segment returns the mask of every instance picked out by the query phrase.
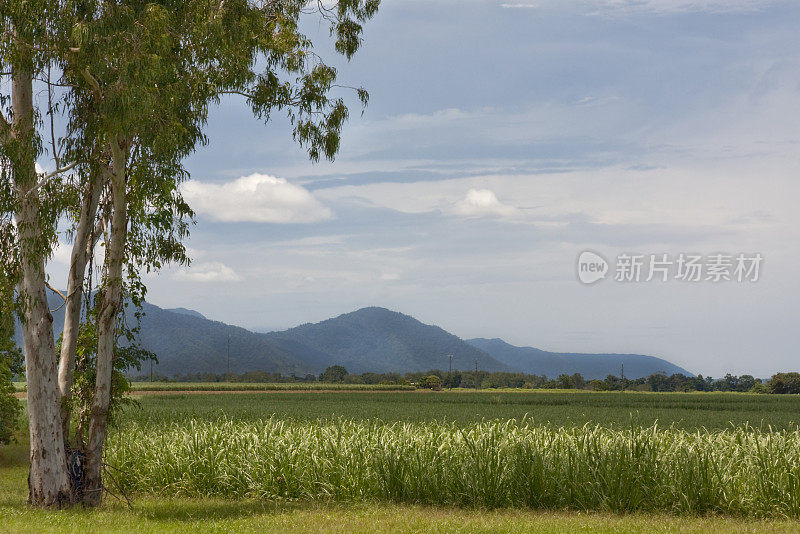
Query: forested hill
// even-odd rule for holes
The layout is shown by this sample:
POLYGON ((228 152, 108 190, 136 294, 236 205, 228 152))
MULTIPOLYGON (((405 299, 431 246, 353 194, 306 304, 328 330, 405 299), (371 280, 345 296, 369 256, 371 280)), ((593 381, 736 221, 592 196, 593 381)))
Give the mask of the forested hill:
MULTIPOLYGON (((365 308, 314 324, 306 324, 281 332, 275 332, 265 335, 277 340, 291 341, 311 349, 317 354, 322 353, 329 355, 330 360, 345 366, 351 372, 407 372, 411 370, 448 369, 449 363, 448 355, 452 355, 453 369, 467 370, 476 368, 489 371, 509 371, 513 369, 437 326, 427 325, 410 316, 378 307, 365 308)), ((312 355, 304 360, 311 361, 312 355)))
MULTIPOLYGON (((587 378, 603 378, 609 374, 617 374, 624 362, 626 377, 634 378, 658 372, 692 374, 664 360, 650 356, 606 354, 595 355, 557 354, 526 347, 515 347, 500 340, 475 339, 468 342, 436 326, 425 324, 410 316, 380 307, 365 308, 314 324, 306 324, 280 332, 258 333, 206 318, 197 312, 183 308, 169 310, 145 303, 139 341, 145 348, 156 353, 160 359, 153 371, 169 376, 203 373, 223 374, 228 370, 228 349, 230 345, 230 371, 239 374, 251 371, 299 375, 318 374, 330 365, 342 365, 351 373, 376 372, 396 372, 403 373, 448 368, 450 354, 454 370, 470 370, 476 368, 487 371, 519 371, 556 377, 563 373, 580 373, 587 378)), ((63 324, 63 308, 53 314, 56 339, 63 324)), ((60 306, 60 297, 52 295, 51 309, 60 306)))
POLYGON ((544 375, 553 378, 561 374, 569 374, 580 373, 586 380, 603 379, 610 375, 620 376, 623 366, 625 377, 635 379, 659 373, 695 376, 688 371, 663 359, 652 356, 632 354, 588 354, 547 352, 533 347, 520 347, 509 344, 498 338, 492 339, 476 338, 467 342, 484 351, 505 364, 530 374, 544 375))
POLYGON ((230 337, 230 371, 237 373, 260 370, 287 375, 319 374, 330 365, 342 365, 351 373, 424 371, 433 368, 447 368, 447 354, 453 354, 453 368, 474 368, 476 358, 480 369, 495 371, 511 369, 480 350, 437 327, 426 325, 408 316, 380 308, 367 308, 318 323, 304 325, 281 332, 257 333, 190 314, 169 311, 147 304, 139 338, 141 344, 158 355, 159 363, 155 368, 165 375, 204 373, 224 373, 227 369, 228 338, 230 337))

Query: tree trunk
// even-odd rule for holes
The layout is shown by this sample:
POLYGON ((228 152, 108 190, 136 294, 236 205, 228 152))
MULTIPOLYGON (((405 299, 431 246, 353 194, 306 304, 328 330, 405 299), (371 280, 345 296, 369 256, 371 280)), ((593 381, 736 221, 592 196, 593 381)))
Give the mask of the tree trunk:
POLYGON ((122 293, 122 272, 127 233, 126 169, 127 165, 127 146, 121 146, 121 141, 114 139, 112 143, 112 167, 111 188, 113 211, 109 241, 106 250, 106 280, 102 295, 98 319, 98 341, 95 392, 92 401, 86 464, 84 503, 91 505, 100 504, 102 485, 102 457, 109 411, 114 352, 116 337, 116 318, 121 307, 122 293))
POLYGON ((17 288, 24 305, 22 326, 26 359, 27 388, 30 436, 29 502, 35 506, 49 507, 60 506, 70 501, 70 488, 67 473, 62 428, 60 422, 60 394, 57 383, 57 364, 52 327, 53 319, 48 307, 45 280, 44 259, 47 245, 42 239, 39 215, 40 199, 36 190, 37 176, 35 169, 32 86, 31 69, 14 66, 12 78, 12 107, 14 112, 12 130, 16 145, 12 163, 19 207, 16 218, 21 250, 22 277, 17 288))
POLYGON ((68 443, 70 431, 71 403, 78 333, 79 329, 84 279, 87 262, 95 243, 93 233, 95 219, 102 187, 102 173, 98 172, 96 177, 91 180, 82 202, 78 225, 76 229, 71 258, 67 289, 67 295, 58 377, 59 390, 62 397, 61 418, 64 440, 68 443))

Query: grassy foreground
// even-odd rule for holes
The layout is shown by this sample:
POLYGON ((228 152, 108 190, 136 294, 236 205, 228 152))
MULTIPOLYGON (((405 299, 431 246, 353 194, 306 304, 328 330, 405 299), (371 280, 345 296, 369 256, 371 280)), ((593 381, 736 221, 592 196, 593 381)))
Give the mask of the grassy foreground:
MULTIPOLYGON (((780 484, 797 479, 795 442, 779 440, 793 435, 800 412, 800 397, 733 394, 643 394, 495 391, 491 392, 333 392, 327 393, 271 392, 242 395, 195 394, 141 397, 141 408, 124 413, 119 424, 143 432, 134 436, 112 436, 113 462, 125 464, 161 454, 162 470, 155 464, 123 482, 136 490, 133 510, 109 497, 100 510, 39 511, 26 507, 26 444, 0 448, 0 532, 21 532, 533 532, 800 532, 800 522, 774 517, 760 520, 747 515, 718 515, 713 506, 677 516, 653 506, 628 514, 613 513, 605 502, 594 512, 566 511, 553 502, 533 511, 528 504, 469 503, 463 508, 441 499, 369 496, 325 494, 311 476, 292 476, 318 461, 328 476, 337 474, 330 460, 372 440, 373 447, 359 447, 362 457, 405 446, 386 458, 407 458, 385 473, 396 489, 413 488, 424 493, 430 485, 458 486, 458 477, 474 476, 476 462, 498 466, 498 455, 463 454, 471 440, 460 437, 481 425, 504 425, 509 418, 523 418, 562 440, 580 435, 586 422, 598 437, 574 441, 571 450, 605 454, 606 461, 583 464, 595 470, 572 484, 572 491, 599 486, 614 495, 614 480, 630 483, 646 482, 654 473, 630 468, 631 457, 648 464, 648 453, 665 437, 649 440, 641 432, 655 422, 684 438, 695 467, 701 467, 703 455, 695 454, 704 439, 739 439, 746 446, 728 441, 713 449, 733 463, 726 466, 724 476, 758 476, 758 463, 743 471, 741 461, 766 443, 776 455, 761 458, 784 463, 773 468, 780 484), (193 484, 217 484, 214 476, 239 465, 246 476, 248 460, 261 470, 262 493, 234 492, 211 498, 191 489, 193 484), (194 446, 204 454, 189 454, 179 463, 168 459, 170 452, 191 451, 194 446), (332 432, 344 417, 352 427, 337 438, 332 432), (453 455, 434 453, 434 445, 444 438, 453 455), (618 440, 615 447, 585 447, 603 443, 599 438, 618 440), (626 431, 636 431, 637 439, 620 440, 626 431), (426 468, 413 474, 414 458, 426 468), (431 482, 425 470, 441 474, 431 482), (292 494, 289 479, 302 490, 292 494), (276 445, 284 444, 282 453, 274 454, 276 445), (453 461, 462 468, 453 473, 453 461), (695 434, 704 438, 691 444, 695 434), (441 502, 437 507, 419 503, 441 502)), ((747 502, 773 504, 800 493, 772 481, 761 485, 761 495, 747 502)), ((709 488, 700 480, 693 484, 677 480, 648 485, 651 489, 683 487, 709 488)), ((489 477, 472 481, 479 496, 498 479, 489 477)), ((489 450, 506 454, 508 440, 506 432, 489 450)), ((332 477, 332 487, 348 488, 351 482, 332 477)), ((491 432, 472 432, 485 441, 493 439, 491 432)), ((597 498, 597 492, 584 491, 584 497, 597 498)), ((635 500, 627 491, 616 495, 635 500)))
MULTIPOLYGON (((162 532, 195 534, 234 532, 252 533, 289 532, 334 533, 432 532, 551 533, 577 532, 596 533, 691 533, 706 534, 710 532, 749 533, 787 533, 800 531, 797 524, 789 521, 752 520, 714 516, 694 517, 679 517, 663 514, 636 514, 626 515, 548 511, 504 510, 473 510, 380 503, 350 503, 346 505, 327 503, 181 498, 136 497, 132 509, 109 498, 99 510, 77 509, 53 512, 36 510, 25 505, 27 469, 23 466, 10 467, 0 465, 0 517, 4 533, 147 533, 162 532)), ((7 462, 7 450, 5 457, 0 453, 0 462, 7 462)))
POLYGON ((629 512, 644 511, 692 514, 712 512, 755 517, 767 516, 800 518, 800 432, 763 432, 751 429, 711 432, 653 428, 612 429, 600 426, 561 428, 530 425, 526 422, 498 421, 462 426, 438 423, 396 423, 340 421, 307 423, 275 418, 256 422, 191 420, 162 425, 130 423, 110 437, 105 455, 122 487, 139 493, 150 492, 170 496, 213 496, 237 498, 334 500, 340 502, 376 501, 466 507, 512 507, 629 512))

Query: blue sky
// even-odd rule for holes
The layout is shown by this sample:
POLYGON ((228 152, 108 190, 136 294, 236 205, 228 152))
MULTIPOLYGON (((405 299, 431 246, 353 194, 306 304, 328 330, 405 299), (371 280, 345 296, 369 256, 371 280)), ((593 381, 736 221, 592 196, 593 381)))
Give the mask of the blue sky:
MULTIPOLYGON (((228 99, 212 112, 208 127, 209 143, 186 162, 193 178, 184 191, 199 215, 189 243, 194 260, 190 269, 173 268, 148 280, 150 301, 164 307, 188 306, 214 319, 265 331, 320 320, 367 305, 385 306, 438 325, 462 337, 501 337, 512 343, 562 351, 649 353, 704 374, 751 373, 760 376, 800 367, 800 317, 798 181, 800 166, 800 3, 749 0, 449 1, 386 0, 366 30, 363 48, 350 63, 338 61, 341 82, 368 87, 372 100, 362 117, 355 107, 335 163, 309 163, 302 149, 294 145, 284 120, 265 125, 250 117, 242 100, 228 99), (762 253, 762 277, 757 283, 616 283, 610 279, 587 287, 575 279, 575 257, 587 248, 614 259, 619 253, 762 253)), ((306 31, 322 43, 325 29, 309 20, 306 31)))

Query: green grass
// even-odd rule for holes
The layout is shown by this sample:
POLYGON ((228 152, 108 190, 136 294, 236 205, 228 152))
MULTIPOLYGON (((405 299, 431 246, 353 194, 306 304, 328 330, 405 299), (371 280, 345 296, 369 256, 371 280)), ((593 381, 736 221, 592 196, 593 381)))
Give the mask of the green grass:
POLYGON ((110 498, 99 509, 87 510, 79 508, 59 511, 43 511, 25 506, 27 470, 24 466, 8 462, 9 450, 0 449, 0 517, 3 533, 143 533, 162 532, 195 534, 236 532, 255 533, 309 532, 314 533, 380 533, 398 532, 421 533, 468 532, 551 534, 569 532, 604 533, 688 533, 707 534, 711 532, 742 533, 787 533, 800 531, 796 522, 781 520, 760 520, 714 516, 677 516, 666 514, 625 514, 500 509, 496 510, 474 510, 385 503, 336 503, 217 499, 213 498, 169 498, 137 495, 132 509, 110 498))
POLYGON ((146 468, 135 470, 122 481, 137 490, 133 511, 109 498, 100 510, 39 511, 25 506, 26 456, 24 446, 0 448, 0 515, 3 532, 194 532, 397 532, 800 532, 800 523, 775 517, 757 521, 754 514, 794 515, 786 505, 800 490, 789 488, 798 478, 797 425, 800 415, 800 397, 736 394, 669 394, 530 391, 456 392, 274 392, 239 394, 201 394, 141 396, 141 409, 130 410, 120 418, 120 424, 139 433, 122 439, 118 432, 112 434, 109 461, 124 465, 141 461, 146 468), (545 476, 536 478, 547 491, 513 490, 524 466, 545 466, 545 476), (218 491, 226 484, 232 488, 234 476, 252 476, 258 491, 218 491), (653 499, 613 489, 619 483, 646 489, 653 499), (584 494, 577 506, 557 499, 559 493, 584 494), (536 455, 518 452, 533 443, 546 462, 529 462, 536 455), (684 476, 663 477, 663 464, 682 468, 684 476), (607 510, 638 508, 624 505, 638 500, 643 511, 619 514, 607 510), (525 417, 530 429, 507 425, 507 419, 525 417), (525 491, 552 499, 544 503, 521 498, 525 491), (366 479, 362 473, 383 463, 384 473, 366 479), (672 431, 643 432, 657 420, 661 428, 674 424, 672 431), (577 468, 574 481, 563 474, 570 461, 577 468), (204 484, 220 497, 197 496, 204 484), (687 478, 691 472, 711 474, 711 480, 687 478), (714 476, 729 483, 721 495, 714 476), (680 490, 689 498, 666 498, 680 490), (703 451, 715 453, 716 466, 703 451), (564 508, 595 509, 592 513, 564 508))
POLYGON ((567 427, 594 424, 613 427, 650 426, 657 422, 662 426, 674 426, 688 430, 706 429, 719 430, 745 426, 777 430, 795 430, 800 419, 800 396, 717 393, 601 393, 533 390, 529 391, 436 392, 280 393, 257 393, 242 395, 170 395, 141 397, 142 410, 131 410, 124 419, 130 420, 159 422, 180 421, 190 417, 205 420, 231 418, 240 421, 254 421, 272 416, 306 420, 329 419, 340 417, 358 420, 406 421, 410 422, 433 421, 465 424, 489 420, 526 419, 535 423, 567 427))
POLYGON ((138 492, 153 491, 169 495, 350 500, 368 499, 416 504, 633 511, 641 510, 693 513, 709 511, 748 515, 800 516, 800 434, 796 429, 798 397, 733 394, 675 394, 538 392, 409 392, 269 393, 245 395, 172 395, 142 398, 142 409, 129 412, 122 421, 126 439, 110 438, 109 461, 126 472, 121 481, 138 492))
POLYGON ((300 383, 257 383, 223 382, 134 382, 131 387, 135 391, 263 391, 413 391, 415 387, 408 385, 387 385, 377 384, 373 385, 361 384, 340 384, 316 382, 300 383))
POLYGON ((108 463, 116 467, 115 476, 123 488, 140 493, 152 492, 170 496, 214 496, 236 498, 393 502, 460 507, 508 507, 629 512, 721 513, 746 516, 800 517, 800 431, 764 432, 747 429, 733 431, 699 432, 654 427, 616 430, 600 426, 555 428, 511 421, 460 426, 440 423, 322 422, 298 422, 277 418, 252 423, 192 420, 162 425, 127 423, 110 438, 106 452, 108 463))

